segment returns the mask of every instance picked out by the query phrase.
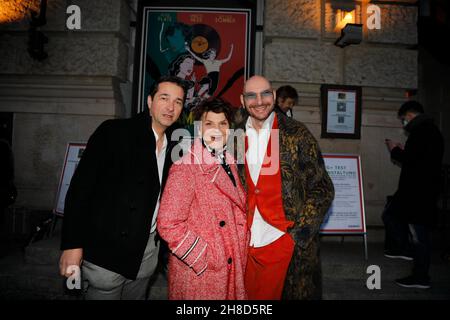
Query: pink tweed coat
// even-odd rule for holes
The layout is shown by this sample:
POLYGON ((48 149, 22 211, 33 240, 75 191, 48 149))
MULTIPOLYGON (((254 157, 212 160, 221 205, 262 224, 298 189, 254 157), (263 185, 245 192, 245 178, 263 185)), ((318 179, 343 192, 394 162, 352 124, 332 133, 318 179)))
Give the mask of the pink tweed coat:
POLYGON ((166 240, 172 253, 169 258, 168 279, 169 299, 182 300, 204 300, 209 299, 220 300, 247 299, 244 285, 244 275, 247 257, 247 249, 249 238, 249 232, 246 221, 245 204, 246 195, 241 183, 231 155, 225 154, 230 165, 238 187, 235 187, 223 168, 202 145, 200 140, 196 139, 189 152, 179 161, 172 165, 161 201, 158 216, 158 230, 161 237, 166 240))

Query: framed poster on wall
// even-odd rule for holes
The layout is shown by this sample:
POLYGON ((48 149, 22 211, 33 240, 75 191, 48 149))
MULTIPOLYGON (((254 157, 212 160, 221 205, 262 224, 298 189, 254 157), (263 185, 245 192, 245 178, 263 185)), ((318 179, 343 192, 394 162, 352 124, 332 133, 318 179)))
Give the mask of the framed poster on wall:
POLYGON ((201 101, 209 97, 220 97, 226 100, 236 107, 240 105, 239 96, 242 90, 245 79, 253 73, 254 40, 256 7, 254 1, 169 1, 144 0, 139 2, 137 17, 136 50, 134 77, 133 112, 137 113, 144 110, 147 106, 147 97, 157 79, 162 76, 167 75, 177 76, 185 80, 188 87, 187 98, 181 118, 182 123, 191 123, 190 112, 201 101))
POLYGON ((360 139, 361 125, 361 87, 355 86, 333 85, 321 85, 321 97, 322 125, 321 138, 333 138, 356 139, 360 139))

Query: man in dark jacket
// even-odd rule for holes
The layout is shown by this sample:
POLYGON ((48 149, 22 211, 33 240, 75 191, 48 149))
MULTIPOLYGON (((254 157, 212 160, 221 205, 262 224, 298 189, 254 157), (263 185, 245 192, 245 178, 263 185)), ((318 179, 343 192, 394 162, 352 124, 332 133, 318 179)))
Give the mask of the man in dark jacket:
POLYGON ((107 120, 92 134, 71 182, 66 198, 62 233, 60 267, 60 274, 69 278, 76 267, 82 266, 85 295, 85 299, 145 299, 150 277, 156 268, 159 246, 156 240, 156 217, 159 205, 159 199, 172 161, 169 129, 178 118, 183 108, 185 96, 184 82, 177 77, 165 77, 158 80, 153 91, 148 97, 148 109, 131 119, 107 120))
POLYGON ((296 89, 291 86, 287 85, 286 86, 282 86, 277 89, 276 94, 276 103, 275 110, 282 113, 287 116, 291 118, 293 117, 292 107, 298 104, 298 94, 296 89))
POLYGON ((425 288, 430 288, 429 268, 430 262, 430 244, 431 228, 435 222, 437 211, 437 204, 440 188, 440 176, 444 147, 443 137, 431 118, 425 114, 422 106, 417 101, 408 101, 402 105, 398 112, 398 116, 401 121, 408 136, 405 145, 386 140, 386 144, 391 154, 391 159, 401 165, 401 170, 398 188, 383 214, 383 219, 386 229, 385 256, 392 258, 402 258, 408 260, 414 260, 412 275, 405 278, 396 280, 397 284, 404 287, 425 288), (412 242, 408 239, 410 235, 412 242))

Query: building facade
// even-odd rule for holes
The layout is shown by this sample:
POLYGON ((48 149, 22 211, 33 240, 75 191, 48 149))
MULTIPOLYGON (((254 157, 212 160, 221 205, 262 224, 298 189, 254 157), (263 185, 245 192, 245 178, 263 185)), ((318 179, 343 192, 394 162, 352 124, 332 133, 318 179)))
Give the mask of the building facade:
MULTIPOLYGON (((256 2, 262 18, 260 32, 259 71, 273 82, 275 88, 287 84, 294 86, 299 92, 299 105, 294 107, 294 117, 305 123, 318 140, 323 152, 360 154, 362 163, 367 226, 382 226, 381 213, 387 196, 396 190, 400 169, 392 164, 384 142, 385 138, 404 141, 405 137, 396 113, 400 105, 407 99, 406 92, 414 92, 418 87, 418 35, 417 31, 418 1, 373 1, 381 10, 381 29, 368 29, 367 25, 369 1, 350 1, 354 7, 353 22, 363 24, 363 38, 361 44, 341 48, 333 45, 341 32, 335 28, 339 19, 335 1, 321 0, 265 0, 256 2), (361 139, 320 139, 321 125, 320 87, 324 83, 362 86, 362 112, 361 139)), ((15 156, 16 182, 19 192, 16 206, 41 209, 53 209, 67 143, 87 140, 98 125, 106 119, 130 116, 135 27, 129 25, 136 20, 137 1, 101 0, 48 0, 47 22, 41 29, 49 39, 45 46, 48 56, 44 61, 33 60, 27 52, 29 20, 3 20, 0 25, 0 113, 13 113, 13 128, 12 143, 15 156), (70 15, 66 9, 73 4, 78 5, 81 13, 81 30, 69 30, 66 24, 70 15)), ((16 0, 15 14, 27 16, 31 1, 21 7, 21 1, 16 0)))

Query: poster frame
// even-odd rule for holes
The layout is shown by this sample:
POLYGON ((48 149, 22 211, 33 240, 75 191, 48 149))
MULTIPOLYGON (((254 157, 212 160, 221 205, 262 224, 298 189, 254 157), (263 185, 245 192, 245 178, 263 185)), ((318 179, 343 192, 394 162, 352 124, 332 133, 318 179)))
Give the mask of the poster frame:
MULTIPOLYGON (((151 87, 148 81, 154 82, 156 76, 161 75, 166 75, 167 71, 162 68, 158 68, 160 72, 153 75, 148 70, 148 66, 157 64, 153 60, 147 53, 147 49, 152 44, 148 42, 148 38, 147 34, 151 32, 159 34, 160 30, 146 30, 149 25, 148 10, 166 10, 177 13, 191 11, 195 13, 202 13, 211 14, 218 11, 233 13, 239 12, 247 15, 246 21, 247 25, 246 42, 245 48, 238 47, 233 50, 245 50, 244 61, 242 61, 244 71, 242 75, 238 74, 233 76, 240 76, 246 79, 254 74, 255 41, 256 21, 256 1, 220 0, 212 2, 204 0, 187 2, 179 0, 143 0, 138 3, 136 29, 134 71, 133 79, 132 116, 145 110, 147 106, 146 101, 148 95, 151 87)), ((219 86, 213 96, 220 96, 226 88, 219 86)), ((222 58, 229 49, 224 46, 222 55, 222 58)), ((243 35, 231 35, 236 38, 243 35)), ((193 82, 198 83, 199 78, 193 82)), ((184 119, 183 114, 180 120, 184 119)), ((222 83, 225 79, 221 79, 222 83)), ((184 121, 180 121, 185 125, 184 121)), ((188 120, 187 124, 191 124, 188 120)))
POLYGON ((322 84, 320 89, 321 93, 321 138, 355 139, 360 139, 361 135, 361 116, 362 118, 361 104, 362 88, 358 86, 322 84), (346 101, 344 97, 341 101, 335 102, 338 106, 334 108, 335 101, 333 99, 337 92, 338 97, 342 96, 345 97, 350 94, 355 96, 355 101, 346 101), (328 120, 335 118, 339 119, 336 124, 328 120), (344 110, 339 110, 339 104, 342 104, 344 110), (350 124, 347 126, 343 124, 345 122, 350 124), (342 120, 342 124, 338 123, 341 118, 342 120), (352 110, 351 112, 345 110, 352 110))

